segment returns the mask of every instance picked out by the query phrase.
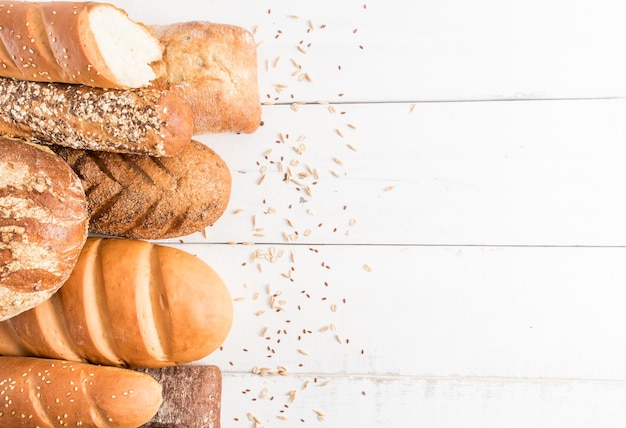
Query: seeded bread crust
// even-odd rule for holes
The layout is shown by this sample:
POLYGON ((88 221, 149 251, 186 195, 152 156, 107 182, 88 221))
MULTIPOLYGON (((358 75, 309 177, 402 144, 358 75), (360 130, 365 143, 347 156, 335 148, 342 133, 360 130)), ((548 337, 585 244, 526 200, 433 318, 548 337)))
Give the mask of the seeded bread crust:
POLYGON ((41 144, 54 144, 73 148, 116 152, 149 154, 155 156, 174 156, 190 143, 193 131, 193 119, 189 105, 180 97, 167 91, 151 89, 121 90, 96 88, 80 85, 34 82, 0 77, 0 135, 16 138, 41 144))
POLYGON ((252 133, 261 125, 261 109, 258 79, 256 44, 253 36, 249 31, 236 26, 200 21, 193 21, 151 27, 163 46, 163 61, 159 62, 156 70, 157 78, 154 83, 155 87, 165 88, 181 96, 191 105, 194 116, 194 135, 225 132, 252 133))
MULTIPOLYGON (((126 12, 110 4, 94 2, 61 2, 3 2, 0 6, 0 76, 20 79, 47 82, 62 82, 108 88, 126 88, 111 71, 100 54, 90 30, 88 15, 94 8, 105 7, 114 8, 127 16, 126 12)), ((141 23, 134 23, 151 35, 150 29, 141 23)))
POLYGON ((31 308, 46 299, 60 287, 72 271, 87 237, 88 213, 86 198, 79 178, 59 156, 51 152, 20 141, 0 138, 0 226, 0 320, 7 319, 31 308))
POLYGON ((68 426, 99 427, 137 427, 150 420, 163 402, 161 386, 154 378, 147 374, 125 369, 48 359, 16 357, 0 357, 0 393, 3 405, 0 414, 0 427, 37 427, 68 426))

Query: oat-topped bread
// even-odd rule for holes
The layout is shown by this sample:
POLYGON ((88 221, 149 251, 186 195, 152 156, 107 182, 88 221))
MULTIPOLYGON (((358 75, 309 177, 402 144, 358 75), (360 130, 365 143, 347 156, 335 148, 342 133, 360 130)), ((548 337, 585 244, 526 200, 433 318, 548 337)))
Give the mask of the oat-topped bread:
POLYGON ((88 225, 88 214, 86 198, 79 178, 61 158, 49 150, 15 140, 0 138, 0 320, 7 319, 31 308, 45 300, 61 287, 72 271, 87 237, 88 225))
POLYGON ((53 144, 81 149, 129 153, 138 153, 156 156, 171 156, 180 152, 190 143, 193 130, 193 120, 190 107, 182 98, 167 91, 148 88, 128 90, 105 89, 79 85, 26 81, 0 77, 0 135, 12 137, 43 144, 53 144))
POLYGON ((0 75, 19 79, 71 83, 110 88, 134 88, 146 86, 156 77, 151 65, 161 59, 162 51, 159 42, 148 27, 129 18, 125 11, 110 4, 94 2, 2 2, 0 6, 0 75))

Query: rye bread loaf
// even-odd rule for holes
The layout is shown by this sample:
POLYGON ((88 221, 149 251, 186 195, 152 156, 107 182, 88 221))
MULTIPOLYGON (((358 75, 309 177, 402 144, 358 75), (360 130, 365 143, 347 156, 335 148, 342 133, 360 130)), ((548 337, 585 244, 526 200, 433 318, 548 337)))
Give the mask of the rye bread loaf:
POLYGON ((220 428, 222 385, 222 373, 218 366, 212 365, 182 365, 151 369, 138 369, 152 376, 160 383, 163 389, 163 403, 153 418, 141 428, 172 428, 176 427, 193 428, 220 428))
POLYGON ((165 88, 182 97, 191 105, 194 117, 194 135, 200 134, 228 132, 251 133, 259 127, 261 120, 261 107, 258 80, 258 70, 256 44, 253 36, 249 31, 237 26, 200 21, 191 21, 151 27, 163 46, 163 61, 156 63, 157 78, 154 82, 154 86, 165 88))
POLYGON ((61 289, 50 298, 33 309, 0 323, 0 355, 33 356, 88 362, 112 366, 143 368, 154 368, 186 363, 201 359, 216 350, 226 338, 230 330, 233 316, 233 303, 227 287, 216 271, 199 258, 177 248, 137 240, 89 237, 72 274, 61 289))
POLYGON ((17 138, 42 144, 54 144, 76 148, 106 151, 149 154, 155 156, 170 156, 176 154, 189 144, 193 131, 193 120, 189 105, 179 97, 167 91, 151 89, 121 90, 93 88, 82 85, 34 82, 0 77, 0 135, 17 138))
POLYGON ((52 148, 73 168, 81 179, 86 192, 90 215, 90 231, 97 234, 138 239, 157 239, 178 237, 194 233, 214 224, 224 212, 228 204, 231 192, 231 174, 224 160, 206 145, 193 140, 178 156, 156 158, 148 156, 108 153, 56 147, 52 148))
POLYGON ((0 321, 31 308, 51 296, 66 280, 72 271, 87 237, 88 228, 88 214, 86 198, 79 178, 61 158, 49 150, 16 140, 0 138, 0 321))
POLYGON ((0 76, 26 80, 49 82, 61 82, 109 88, 135 88, 149 85, 155 76, 151 64, 161 59, 161 46, 149 28, 130 19, 125 11, 110 4, 94 2, 1 2, 0 7, 0 76))
POLYGON ((0 427, 91 427, 124 428, 137 427, 150 420, 162 403, 161 386, 154 378, 147 374, 120 368, 99 366, 58 360, 18 357, 0 357, 0 395, 2 399, 0 410, 0 427))

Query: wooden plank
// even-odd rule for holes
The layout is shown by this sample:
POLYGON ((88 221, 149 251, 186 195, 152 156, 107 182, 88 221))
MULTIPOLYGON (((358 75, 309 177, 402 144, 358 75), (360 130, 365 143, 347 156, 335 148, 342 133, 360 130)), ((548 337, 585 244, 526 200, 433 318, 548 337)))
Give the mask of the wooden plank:
POLYGON ((549 2, 534 0, 513 3, 490 0, 441 2, 436 0, 409 2, 399 0, 294 2, 286 0, 251 1, 234 3, 224 0, 201 2, 180 0, 173 9, 168 1, 152 2, 149 8, 138 0, 120 0, 116 3, 126 9, 133 18, 150 23, 167 23, 186 20, 206 20, 237 25, 254 31, 259 45, 260 88, 265 100, 286 103, 297 101, 314 102, 318 100, 360 102, 444 100, 609 97, 626 96, 626 59, 619 55, 626 32, 621 20, 623 3, 619 0, 599 0, 594 2, 555 0, 549 2), (302 73, 307 73, 313 81, 301 80, 302 73), (278 91, 275 84, 284 84, 288 87, 278 91))
POLYGON ((626 380, 626 343, 622 339, 626 318, 621 297, 626 279, 626 248, 516 247, 330 246, 298 246, 192 245, 184 246, 218 270, 228 285, 235 302, 234 326, 222 349, 202 360, 206 364, 216 364, 226 373, 250 373, 264 371, 279 376, 281 371, 294 374, 351 375, 454 376, 626 380))
POLYGON ((626 393, 625 382, 513 380, 509 379, 417 378, 390 377, 386 378, 341 377, 329 379, 320 378, 314 383, 314 376, 299 376, 272 378, 263 378, 252 376, 225 375, 224 386, 223 426, 254 427, 254 417, 260 421, 260 427, 310 426, 355 426, 362 427, 383 426, 387 427, 420 426, 439 428, 466 426, 492 428, 508 427, 515 428, 564 426, 575 428, 586 428, 591 426, 622 427, 626 419, 623 398, 626 393))
POLYGON ((338 106, 334 114, 324 105, 301 106, 298 113, 283 105, 264 108, 265 124, 255 135, 230 135, 202 136, 200 140, 213 148, 227 161, 233 176, 233 193, 227 212, 207 233, 206 239, 200 234, 183 239, 187 242, 216 242, 382 244, 570 245, 625 245, 626 191, 626 120, 626 100, 591 100, 585 101, 560 101, 410 104, 355 104, 338 106), (284 181, 288 168, 294 181, 284 181))

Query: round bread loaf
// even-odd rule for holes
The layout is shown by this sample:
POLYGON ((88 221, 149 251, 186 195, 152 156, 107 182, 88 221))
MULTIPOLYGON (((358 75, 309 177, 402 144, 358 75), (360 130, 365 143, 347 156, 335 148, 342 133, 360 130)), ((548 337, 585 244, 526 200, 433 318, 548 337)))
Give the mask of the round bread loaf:
POLYGON ((0 320, 5 320, 31 308, 48 298, 61 287, 72 271, 87 237, 88 229, 88 212, 85 194, 79 178, 61 158, 48 149, 13 139, 0 138, 0 320))

